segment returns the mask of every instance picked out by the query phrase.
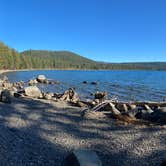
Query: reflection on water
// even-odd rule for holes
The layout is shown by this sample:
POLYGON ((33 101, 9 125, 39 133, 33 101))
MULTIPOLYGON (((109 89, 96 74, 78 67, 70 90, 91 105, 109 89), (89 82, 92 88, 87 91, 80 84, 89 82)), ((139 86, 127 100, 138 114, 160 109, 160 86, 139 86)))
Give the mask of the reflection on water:
POLYGON ((44 91, 61 93, 70 87, 74 87, 79 94, 82 98, 86 97, 90 98, 92 93, 94 93, 97 91, 107 91, 110 99, 113 96, 118 96, 118 99, 126 101, 135 100, 141 100, 162 101, 166 99, 166 71, 74 71, 52 70, 48 71, 48 70, 38 71, 24 71, 7 73, 6 75, 8 76, 10 81, 14 82, 22 80, 27 82, 30 79, 34 78, 40 74, 44 74, 48 78, 57 80, 62 83, 58 85, 38 85, 44 91), (90 83, 96 81, 99 83, 97 85, 93 85, 90 83), (87 81, 87 84, 83 84, 82 81, 87 81))

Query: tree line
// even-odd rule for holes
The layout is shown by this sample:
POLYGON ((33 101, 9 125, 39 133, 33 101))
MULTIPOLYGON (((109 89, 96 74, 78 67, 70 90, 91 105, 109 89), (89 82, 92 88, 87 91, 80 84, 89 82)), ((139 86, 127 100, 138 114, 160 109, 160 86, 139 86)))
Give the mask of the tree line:
POLYGON ((97 62, 87 58, 81 56, 72 52, 66 51, 59 51, 37 50, 28 50, 20 53, 16 50, 9 47, 2 42, 0 42, 0 69, 92 69, 96 70, 100 69, 107 70, 166 70, 166 62, 136 63, 107 63, 97 62))

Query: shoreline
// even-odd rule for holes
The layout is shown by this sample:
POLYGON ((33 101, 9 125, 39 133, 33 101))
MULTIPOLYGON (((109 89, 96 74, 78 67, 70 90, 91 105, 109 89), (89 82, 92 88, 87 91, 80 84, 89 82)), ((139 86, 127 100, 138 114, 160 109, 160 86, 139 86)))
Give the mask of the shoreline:
POLYGON ((131 69, 112 69, 114 70, 106 69, 76 69, 70 68, 58 69, 59 68, 52 69, 49 68, 47 69, 48 68, 44 69, 39 68, 41 69, 12 69, 14 70, 10 69, 3 69, 1 70, 0 68, 0 75, 8 72, 12 72, 23 71, 35 71, 44 70, 42 71, 51 70, 49 71, 53 70, 57 70, 64 71, 62 70, 67 71, 166 71, 166 70, 148 70, 134 69, 129 70, 131 69))
MULTIPOLYGON (((51 70, 56 71, 95 71, 93 72, 97 71, 95 72, 100 71, 109 71, 107 70, 88 70, 72 69, 53 69, 47 68, 49 69, 18 69, 8 70, 10 69, 4 70, 0 70, 0 75, 2 76, 6 74, 4 73, 17 72, 22 72, 37 71, 53 71, 51 70)), ((165 103, 165 100, 158 100, 160 101, 152 100, 136 100, 138 101, 134 100, 130 100, 128 101, 124 100, 120 100, 117 102, 122 103, 129 102, 127 103, 134 102, 141 102, 143 103, 148 102, 152 103, 150 102, 154 103, 153 102, 157 103, 155 102, 160 103, 165 103)), ((109 70, 112 71, 116 71, 114 70, 109 70)), ((115 70, 118 71, 120 70, 115 70)), ((129 69, 128 71, 130 71, 129 69)))

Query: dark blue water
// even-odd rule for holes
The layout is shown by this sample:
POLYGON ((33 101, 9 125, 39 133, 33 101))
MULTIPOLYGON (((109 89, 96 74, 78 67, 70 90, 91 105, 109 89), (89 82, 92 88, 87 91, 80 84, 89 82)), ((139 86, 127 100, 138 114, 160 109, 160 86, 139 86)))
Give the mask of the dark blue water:
POLYGON ((44 74, 48 78, 57 80, 61 82, 59 85, 38 85, 43 91, 54 92, 62 93, 62 92, 70 87, 74 87, 81 97, 85 97, 92 98, 91 93, 95 93, 97 91, 104 91, 108 92, 109 98, 116 96, 119 100, 126 101, 143 101, 147 100, 154 101, 162 101, 166 99, 166 71, 75 71, 52 70, 44 71, 24 71, 7 73, 6 75, 8 76, 11 82, 21 81, 19 80, 27 81, 33 78, 35 78, 40 74, 44 74), (91 85, 92 81, 96 81, 100 84, 96 85, 91 85), (87 81, 89 84, 83 84, 82 81, 87 81))

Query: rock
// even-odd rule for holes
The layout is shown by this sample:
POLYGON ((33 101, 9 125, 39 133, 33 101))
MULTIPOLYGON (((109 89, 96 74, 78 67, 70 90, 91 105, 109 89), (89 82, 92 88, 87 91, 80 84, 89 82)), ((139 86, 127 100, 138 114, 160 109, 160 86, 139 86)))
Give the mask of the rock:
POLYGON ((23 97, 23 94, 21 93, 14 93, 13 96, 17 98, 22 97, 23 97))
POLYGON ((12 91, 17 92, 17 88, 13 86, 11 89, 12 91))
POLYGON ((14 83, 13 82, 12 86, 20 90, 22 90, 24 87, 24 82, 22 81, 14 83))
POLYGON ((32 86, 33 85, 37 84, 39 82, 35 79, 31 80, 28 82, 28 85, 32 86))
POLYGON ((137 107, 135 109, 129 110, 128 109, 127 115, 132 118, 135 118, 136 116, 137 114, 138 116, 139 110, 137 107))
POLYGON ((45 83, 46 79, 47 78, 43 75, 37 75, 39 76, 35 79, 40 83, 45 83))
POLYGON ((135 116, 137 119, 150 120, 151 118, 151 114, 153 111, 151 113, 151 110, 147 110, 143 109, 139 111, 135 116))
POLYGON ((146 104, 141 108, 143 109, 138 109, 135 115, 136 118, 139 119, 147 120, 151 120, 151 115, 154 111, 146 104))
POLYGON ((99 105, 100 101, 99 99, 95 99, 94 101, 97 105, 98 103, 99 105))
POLYGON ((50 80, 49 79, 48 84, 60 84, 60 82, 55 80, 50 80))
POLYGON ((43 82, 45 84, 49 84, 49 82, 46 78, 43 82))
POLYGON ((117 109, 122 112, 127 112, 128 110, 128 108, 126 104, 122 103, 117 103, 116 106, 117 109))
POLYGON ((30 87, 26 87, 24 88, 25 94, 25 95, 31 97, 38 98, 42 96, 42 94, 40 90, 37 86, 28 86, 30 87))
POLYGON ((48 81, 50 82, 47 84, 52 84, 53 86, 54 82, 53 81, 48 81))
POLYGON ((8 77, 4 75, 2 79, 3 82, 8 82, 8 77))
POLYGON ((68 101, 72 102, 76 102, 80 100, 79 99, 78 95, 74 90, 73 88, 69 88, 69 90, 65 91, 63 95, 61 96, 60 100, 68 101))
POLYGON ((51 100, 53 96, 52 93, 44 93, 43 95, 43 99, 50 100, 51 100))
POLYGON ((11 95, 14 96, 14 93, 18 93, 16 92, 18 91, 16 87, 13 86, 10 90, 11 95))
POLYGON ((64 162, 64 166, 102 166, 102 163, 99 158, 97 154, 96 153, 96 152, 89 150, 76 150, 74 151, 66 157, 65 161, 64 162))
POLYGON ((157 110, 156 110, 152 113, 151 114, 151 119, 149 119, 153 122, 159 123, 162 124, 166 124, 166 114, 165 109, 166 107, 161 107, 157 110))
POLYGON ((54 93, 52 92, 47 93, 52 97, 55 97, 54 93))
POLYGON ((25 85, 24 81, 20 81, 20 83, 23 87, 24 83, 25 85))
POLYGON ((89 83, 86 81, 81 82, 84 84, 85 84, 89 83))
POLYGON ((89 105, 95 106, 96 105, 96 101, 91 100, 93 101, 89 102, 89 105))
POLYGON ((92 93, 88 94, 91 96, 94 96, 94 94, 92 93))
POLYGON ((13 87, 13 84, 8 82, 3 82, 2 85, 2 87, 6 88, 4 89, 9 89, 13 87))
POLYGON ((96 85, 100 83, 97 82, 91 82, 92 85, 96 85))
POLYGON ((94 99, 99 99, 99 101, 104 101, 106 99, 107 95, 107 93, 105 92, 99 92, 97 91, 94 96, 96 98, 94 99))
POLYGON ((0 100, 3 102, 7 103, 11 103, 11 97, 12 99, 10 91, 7 89, 3 90, 2 90, 0 97, 0 100))
POLYGON ((16 86, 24 86, 25 83, 22 81, 18 81, 20 82, 16 82, 16 86))

